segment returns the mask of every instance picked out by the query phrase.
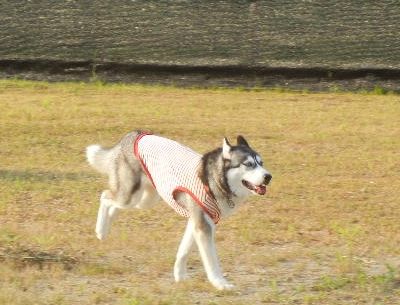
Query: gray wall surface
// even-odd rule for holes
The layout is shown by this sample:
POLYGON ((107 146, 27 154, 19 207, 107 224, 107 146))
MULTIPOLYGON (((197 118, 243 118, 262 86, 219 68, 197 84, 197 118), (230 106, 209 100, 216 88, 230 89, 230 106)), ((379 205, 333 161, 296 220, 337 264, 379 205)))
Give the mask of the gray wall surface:
POLYGON ((1 0, 0 5, 0 60, 29 60, 33 59, 50 60, 112 62, 142 64, 204 66, 237 65, 255 67, 321 68, 358 69, 363 68, 400 69, 400 0, 387 0, 377 1, 367 0, 339 1, 287 0, 255 1, 186 1, 182 0, 160 1, 109 1, 69 0, 63 1, 37 0, 25 1, 1 0))

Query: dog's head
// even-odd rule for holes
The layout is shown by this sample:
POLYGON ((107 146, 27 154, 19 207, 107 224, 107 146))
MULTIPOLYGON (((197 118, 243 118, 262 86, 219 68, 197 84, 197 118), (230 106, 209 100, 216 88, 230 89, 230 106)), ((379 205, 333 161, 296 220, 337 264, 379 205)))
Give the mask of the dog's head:
POLYGON ((237 146, 232 146, 225 137, 223 141, 222 156, 224 161, 225 173, 230 190, 237 196, 244 197, 252 193, 254 194, 263 195, 266 193, 267 186, 270 182, 272 178, 271 174, 264 168, 263 162, 259 154, 253 150, 245 139, 240 134, 237 138, 237 146))

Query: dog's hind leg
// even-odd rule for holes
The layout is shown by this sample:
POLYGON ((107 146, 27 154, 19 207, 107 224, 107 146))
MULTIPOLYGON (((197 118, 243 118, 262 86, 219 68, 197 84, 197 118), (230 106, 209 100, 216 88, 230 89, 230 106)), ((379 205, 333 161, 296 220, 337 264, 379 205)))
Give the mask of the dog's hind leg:
POLYGON ((100 206, 98 212, 97 220, 96 225, 96 232, 97 238, 101 240, 105 238, 109 233, 112 221, 119 212, 119 207, 115 206, 110 198, 111 197, 108 190, 102 192, 100 200, 100 206))
POLYGON ((141 193, 141 197, 136 196, 132 196, 131 201, 131 205, 139 209, 147 209, 151 208, 156 204, 157 204, 160 198, 154 187, 152 185, 148 178, 146 176, 142 176, 141 184, 142 186, 143 191, 141 193))
POLYGON ((176 282, 178 282, 187 279, 187 259, 194 242, 193 229, 193 224, 191 220, 189 220, 183 237, 178 249, 178 250, 174 267, 174 277, 176 282))
POLYGON ((118 213, 120 209, 124 209, 132 207, 131 203, 136 198, 140 199, 143 194, 143 188, 141 188, 141 177, 140 172, 135 172, 129 165, 126 159, 120 154, 116 159, 112 169, 109 174, 109 180, 110 190, 103 191, 100 200, 100 205, 96 225, 96 234, 99 239, 104 239, 110 231, 111 223, 118 213))

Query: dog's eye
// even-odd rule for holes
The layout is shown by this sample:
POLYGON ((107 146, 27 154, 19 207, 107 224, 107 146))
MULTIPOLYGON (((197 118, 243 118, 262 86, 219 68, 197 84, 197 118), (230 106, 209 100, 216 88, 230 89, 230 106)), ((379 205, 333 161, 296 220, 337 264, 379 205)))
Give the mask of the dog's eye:
POLYGON ((249 161, 247 161, 243 163, 244 166, 249 167, 254 167, 254 163, 249 161))
POLYGON ((255 159, 258 165, 263 166, 263 162, 259 156, 256 156, 255 159))

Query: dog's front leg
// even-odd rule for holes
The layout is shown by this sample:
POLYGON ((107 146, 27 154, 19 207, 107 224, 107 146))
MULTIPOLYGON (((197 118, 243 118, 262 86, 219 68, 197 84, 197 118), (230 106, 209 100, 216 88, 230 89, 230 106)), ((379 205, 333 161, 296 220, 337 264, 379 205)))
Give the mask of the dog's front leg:
POLYGON ((209 280, 217 289, 222 290, 226 289, 228 290, 233 288, 234 286, 227 281, 224 277, 218 261, 217 253, 215 243, 215 225, 211 218, 202 211, 193 216, 193 220, 194 224, 193 231, 194 238, 197 244, 203 263, 205 269, 209 280))
POLYGON ((177 255, 174 267, 174 277, 176 282, 178 282, 187 279, 187 260, 191 249, 194 242, 193 229, 193 224, 191 220, 189 220, 183 237, 178 249, 177 255))

